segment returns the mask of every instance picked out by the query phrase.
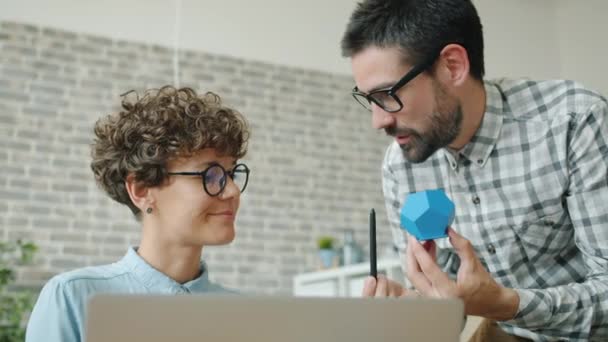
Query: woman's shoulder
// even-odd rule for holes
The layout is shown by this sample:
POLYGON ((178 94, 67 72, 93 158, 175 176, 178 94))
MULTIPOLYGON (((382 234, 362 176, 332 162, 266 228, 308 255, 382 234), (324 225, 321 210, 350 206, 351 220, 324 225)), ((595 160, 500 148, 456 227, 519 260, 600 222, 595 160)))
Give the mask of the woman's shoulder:
POLYGON ((120 264, 116 263, 107 265, 87 267, 58 274, 51 278, 44 286, 39 295, 28 322, 27 341, 77 341, 82 340, 82 336, 87 300, 96 293, 111 290, 111 288, 119 285, 120 276, 126 272, 120 264))
POLYGON ((127 269, 123 267, 118 263, 111 264, 85 267, 61 273, 56 275, 49 280, 45 286, 66 292, 76 291, 80 292, 84 291, 88 288, 93 288, 99 286, 109 285, 114 282, 118 281, 122 276, 126 275, 127 269))

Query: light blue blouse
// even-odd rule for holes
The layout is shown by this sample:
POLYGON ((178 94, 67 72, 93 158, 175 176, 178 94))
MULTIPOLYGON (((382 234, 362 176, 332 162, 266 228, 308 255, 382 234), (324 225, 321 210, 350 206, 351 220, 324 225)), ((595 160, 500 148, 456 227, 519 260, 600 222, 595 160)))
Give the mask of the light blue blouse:
POLYGON ((152 267, 138 255, 135 248, 131 247, 120 261, 107 265, 84 268, 60 274, 54 277, 43 287, 29 320, 26 332, 26 342, 79 342, 84 340, 85 336, 84 330, 86 322, 86 304, 91 296, 101 293, 139 294, 180 294, 213 292, 220 293, 235 292, 224 288, 209 281, 205 263, 201 261, 201 275, 197 278, 184 284, 180 284, 152 267))

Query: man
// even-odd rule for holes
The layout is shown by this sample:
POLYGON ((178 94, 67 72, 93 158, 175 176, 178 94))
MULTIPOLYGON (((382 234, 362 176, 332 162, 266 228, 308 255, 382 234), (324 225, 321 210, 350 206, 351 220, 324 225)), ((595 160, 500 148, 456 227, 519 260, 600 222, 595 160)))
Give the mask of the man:
POLYGON ((605 202, 608 198, 607 174, 608 158, 608 104, 606 99, 574 82, 515 80, 484 81, 483 35, 479 16, 470 0, 366 0, 358 5, 351 17, 342 41, 343 56, 350 57, 356 86, 353 90, 354 98, 371 111, 373 128, 385 130, 395 140, 386 151, 382 169, 384 197, 395 243, 399 247, 407 276, 406 290, 383 278, 367 280, 365 295, 416 295, 441 298, 458 297, 464 302, 466 314, 481 316, 498 322, 497 331, 513 339, 554 340, 608 340, 608 210, 605 202), (423 245, 400 228, 399 212, 408 193, 441 188, 456 204, 456 216, 447 238, 423 245))

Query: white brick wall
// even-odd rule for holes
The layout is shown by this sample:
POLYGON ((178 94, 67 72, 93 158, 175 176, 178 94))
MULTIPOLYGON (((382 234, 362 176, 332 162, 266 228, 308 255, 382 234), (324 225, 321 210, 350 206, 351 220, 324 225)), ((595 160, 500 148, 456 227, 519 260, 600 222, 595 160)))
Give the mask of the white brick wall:
MULTIPOLYGON (((243 198, 238 220, 236 240, 228 246, 206 248, 203 253, 210 266, 211 279, 244 291, 290 294, 292 275, 316 268, 315 246, 318 235, 331 235, 341 239, 343 228, 354 228, 359 243, 366 244, 368 210, 374 206, 377 211, 380 248, 390 241, 381 193, 380 164, 388 139, 370 127, 370 116, 348 95, 353 82, 350 77, 221 56, 195 51, 182 51, 181 56, 181 85, 217 93, 246 116, 253 128, 249 155, 244 159, 252 170, 252 179, 243 198)), ((97 118, 111 112, 120 102, 119 94, 131 89, 141 90, 172 83, 172 52, 169 48, 30 26, 12 22, 0 22, 0 240, 25 238, 39 245, 41 250, 33 267, 20 268, 19 283, 28 286, 39 286, 53 274, 74 268, 111 262, 121 258, 128 245, 138 242, 140 229, 127 208, 113 202, 97 189, 89 168, 89 144, 92 138, 92 127, 97 118)))

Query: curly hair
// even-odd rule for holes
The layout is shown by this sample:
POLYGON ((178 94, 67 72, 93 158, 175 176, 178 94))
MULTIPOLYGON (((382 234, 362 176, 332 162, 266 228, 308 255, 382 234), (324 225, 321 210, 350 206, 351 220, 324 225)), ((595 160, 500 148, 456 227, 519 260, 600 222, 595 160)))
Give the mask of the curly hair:
POLYGON ((128 175, 133 174, 135 181, 151 187, 159 185, 167 178, 166 164, 170 161, 178 158, 190 156, 204 148, 213 148, 221 155, 241 158, 246 154, 249 135, 248 123, 240 113, 223 105, 219 96, 210 92, 200 96, 191 88, 177 89, 171 86, 165 86, 159 89, 151 89, 144 91, 141 97, 136 91, 132 90, 122 95, 122 110, 97 120, 94 129, 95 137, 91 152, 92 158, 91 167, 97 183, 112 199, 129 207, 135 216, 139 218, 140 210, 132 202, 126 189, 125 182, 128 175))

